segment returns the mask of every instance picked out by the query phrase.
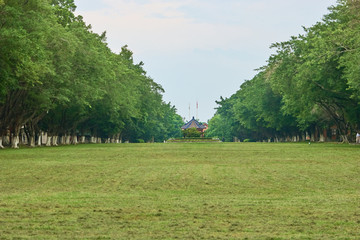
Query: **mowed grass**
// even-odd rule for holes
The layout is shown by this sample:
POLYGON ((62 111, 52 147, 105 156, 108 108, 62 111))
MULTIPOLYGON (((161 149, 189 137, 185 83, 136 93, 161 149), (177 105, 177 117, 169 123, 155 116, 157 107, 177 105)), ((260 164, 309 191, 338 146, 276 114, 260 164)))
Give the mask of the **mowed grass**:
POLYGON ((117 144, 88 145, 12 150, 0 150, 0 239, 247 239, 360 239, 360 146, 336 144, 254 143, 187 143, 181 144, 117 144))

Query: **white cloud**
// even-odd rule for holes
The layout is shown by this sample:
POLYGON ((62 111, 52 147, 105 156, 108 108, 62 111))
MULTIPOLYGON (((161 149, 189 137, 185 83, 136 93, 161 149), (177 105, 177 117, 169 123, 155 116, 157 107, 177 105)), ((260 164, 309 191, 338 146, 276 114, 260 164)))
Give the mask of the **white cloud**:
MULTIPOLYGON (((148 51, 170 53, 175 51, 178 52, 196 48, 202 48, 207 49, 236 47, 241 41, 253 42, 252 38, 257 34, 255 30, 246 26, 236 25, 227 25, 223 23, 208 23, 205 21, 200 22, 186 16, 185 12, 181 11, 181 7, 189 6, 197 1, 182 1, 180 2, 155 0, 149 1, 145 4, 140 4, 133 1, 125 1, 105 0, 112 10, 104 9, 97 11, 86 12, 85 20, 91 23, 95 32, 101 32, 106 29, 108 33, 110 46, 119 51, 118 43, 129 44, 131 48, 141 53, 148 51)), ((80 11, 79 14, 85 14, 80 11)))
POLYGON ((145 62, 145 69, 151 77, 165 88, 165 100, 170 101, 175 104, 182 116, 187 116, 189 100, 194 104, 197 99, 202 107, 200 119, 205 120, 209 119, 213 114, 214 101, 218 99, 220 95, 227 97, 236 92, 244 79, 250 79, 255 73, 253 69, 260 67, 264 64, 270 52, 269 47, 272 42, 289 40, 290 36, 301 33, 301 25, 310 26, 320 20, 329 5, 335 4, 336 0, 201 0, 75 0, 79 7, 77 13, 83 15, 86 22, 92 25, 95 32, 107 31, 109 47, 116 52, 120 51, 122 45, 127 44, 134 53, 134 58, 145 62), (188 88, 187 85, 196 85, 196 88, 188 88))

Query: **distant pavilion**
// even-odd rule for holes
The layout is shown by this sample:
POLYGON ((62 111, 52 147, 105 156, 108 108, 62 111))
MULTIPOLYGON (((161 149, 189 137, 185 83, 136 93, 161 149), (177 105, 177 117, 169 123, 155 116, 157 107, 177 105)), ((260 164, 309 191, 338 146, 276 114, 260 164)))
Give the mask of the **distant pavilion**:
POLYGON ((193 117, 190 121, 181 127, 182 130, 185 130, 191 128, 196 128, 199 132, 204 133, 204 131, 206 131, 208 127, 207 124, 202 124, 199 122, 193 117))

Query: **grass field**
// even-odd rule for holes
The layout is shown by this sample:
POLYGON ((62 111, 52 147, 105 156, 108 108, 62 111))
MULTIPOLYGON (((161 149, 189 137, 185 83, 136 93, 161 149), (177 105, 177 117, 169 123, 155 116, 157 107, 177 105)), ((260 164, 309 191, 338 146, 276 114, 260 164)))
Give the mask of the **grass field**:
POLYGON ((181 144, 119 144, 85 145, 14 150, 8 149, 0 151, 0 239, 276 239, 360 239, 360 146, 340 144, 250 143, 187 143, 181 144))

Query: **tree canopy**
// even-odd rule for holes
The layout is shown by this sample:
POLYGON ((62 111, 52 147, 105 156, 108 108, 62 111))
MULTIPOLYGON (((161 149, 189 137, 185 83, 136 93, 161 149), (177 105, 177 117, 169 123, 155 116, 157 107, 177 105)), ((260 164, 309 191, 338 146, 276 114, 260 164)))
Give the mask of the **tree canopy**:
POLYGON ((360 84, 360 2, 352 0, 339 0, 336 6, 329 7, 329 13, 319 22, 309 28, 304 28, 304 33, 291 37, 289 41, 274 43, 271 47, 277 51, 268 58, 267 65, 260 68, 258 74, 252 79, 245 82, 235 94, 228 98, 217 102, 219 106, 215 115, 209 125, 209 133, 220 136, 224 134, 215 129, 228 129, 227 136, 235 136, 241 139, 267 140, 272 139, 300 139, 307 135, 312 135, 316 139, 330 128, 335 129, 340 137, 339 140, 346 141, 352 140, 356 132, 360 130, 360 100, 359 96, 360 84))
POLYGON ((94 33, 81 17, 74 14, 76 7, 73 0, 0 0, 0 136, 11 136, 10 143, 17 148, 19 133, 23 130, 31 140, 29 144, 34 145, 35 138, 43 131, 52 136, 70 136, 74 139, 78 136, 94 136, 105 139, 119 139, 134 141, 141 139, 145 141, 162 141, 167 138, 181 136, 180 128, 183 123, 174 106, 163 101, 162 96, 164 89, 146 74, 142 62, 135 64, 131 50, 125 45, 119 53, 114 53, 107 47, 105 31, 102 35, 94 33))

